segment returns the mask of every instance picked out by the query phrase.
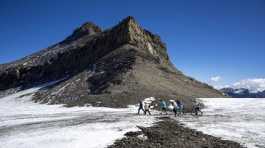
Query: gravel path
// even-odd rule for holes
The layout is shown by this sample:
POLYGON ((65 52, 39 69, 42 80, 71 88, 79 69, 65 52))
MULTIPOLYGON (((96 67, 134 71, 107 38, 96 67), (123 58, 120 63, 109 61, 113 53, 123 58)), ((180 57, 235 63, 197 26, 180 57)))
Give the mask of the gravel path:
POLYGON ((162 120, 155 125, 151 127, 137 127, 142 130, 139 132, 130 132, 126 133, 126 137, 120 140, 118 140, 111 146, 108 148, 136 148, 134 147, 141 148, 178 148, 176 147, 183 148, 239 148, 243 147, 238 143, 231 141, 225 140, 212 136, 204 134, 201 132, 187 128, 177 121, 167 117, 163 117, 162 120))

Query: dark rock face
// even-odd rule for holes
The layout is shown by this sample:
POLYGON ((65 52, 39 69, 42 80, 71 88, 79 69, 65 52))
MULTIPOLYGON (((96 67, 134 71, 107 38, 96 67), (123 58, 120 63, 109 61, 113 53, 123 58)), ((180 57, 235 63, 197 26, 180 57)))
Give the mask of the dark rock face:
POLYGON ((220 90, 222 92, 228 96, 230 96, 236 98, 265 98, 265 90, 263 91, 254 92, 250 92, 248 89, 244 88, 235 89, 233 88, 224 88, 220 90))
POLYGON ((218 91, 209 86, 184 75, 173 66, 170 61, 167 52, 165 44, 161 41, 159 36, 155 35, 139 26, 133 17, 127 17, 117 25, 110 29, 103 31, 97 26, 92 23, 86 23, 74 31, 74 33, 61 42, 41 51, 11 63, 0 65, 0 91, 4 92, 11 89, 18 88, 22 89, 55 80, 62 79, 59 83, 39 91, 33 99, 38 102, 54 104, 59 103, 64 103, 70 106, 89 104, 104 106, 123 107, 129 104, 134 104, 140 99, 151 96, 172 99, 178 98, 188 104, 191 104, 192 98, 199 97, 222 97, 223 95, 218 91))

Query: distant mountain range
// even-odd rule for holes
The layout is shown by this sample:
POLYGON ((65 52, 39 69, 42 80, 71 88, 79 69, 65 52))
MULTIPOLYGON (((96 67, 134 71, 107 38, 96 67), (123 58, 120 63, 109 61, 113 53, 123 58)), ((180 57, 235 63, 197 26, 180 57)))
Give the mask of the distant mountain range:
POLYGON ((254 92, 249 91, 249 89, 243 88, 223 88, 219 90, 225 94, 225 95, 230 96, 236 98, 265 98, 265 89, 264 91, 260 91, 254 92))

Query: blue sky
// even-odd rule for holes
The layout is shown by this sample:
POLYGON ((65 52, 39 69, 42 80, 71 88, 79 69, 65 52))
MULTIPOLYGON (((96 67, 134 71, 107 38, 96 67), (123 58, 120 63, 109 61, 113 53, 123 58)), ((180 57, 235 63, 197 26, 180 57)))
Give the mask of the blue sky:
POLYGON ((161 36, 162 40, 167 44, 169 55, 176 67, 188 75, 202 81, 207 82, 213 85, 220 85, 231 84, 240 80, 256 78, 265 78, 265 0, 199 0, 136 0, 132 1, 118 0, 45 0, 0 0, 0 63, 8 62, 22 57, 58 42, 62 40, 72 32, 77 27, 87 21, 91 21, 97 24, 104 29, 111 27, 116 24, 123 18, 129 15, 134 16, 141 26, 161 36), (219 76, 221 78, 209 80, 215 76, 219 76))

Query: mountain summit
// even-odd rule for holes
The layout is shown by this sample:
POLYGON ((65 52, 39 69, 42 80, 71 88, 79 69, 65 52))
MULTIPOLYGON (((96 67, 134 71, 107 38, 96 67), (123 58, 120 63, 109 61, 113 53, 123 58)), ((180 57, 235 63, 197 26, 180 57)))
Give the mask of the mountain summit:
POLYGON ((38 52, 16 61, 9 63, 0 65, 0 92, 12 92, 12 90, 16 90, 28 88, 37 85, 52 81, 61 80, 51 86, 41 90, 33 96, 36 102, 55 104, 62 103, 71 106, 89 104, 100 106, 125 107, 130 104, 135 104, 141 99, 152 96, 167 99, 179 99, 183 101, 189 109, 194 98, 199 97, 223 97, 222 93, 205 84, 186 76, 174 67, 169 58, 165 44, 161 41, 160 37, 142 28, 133 17, 129 16, 112 28, 103 31, 93 23, 85 23, 74 31, 74 33, 61 42, 38 52))

